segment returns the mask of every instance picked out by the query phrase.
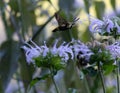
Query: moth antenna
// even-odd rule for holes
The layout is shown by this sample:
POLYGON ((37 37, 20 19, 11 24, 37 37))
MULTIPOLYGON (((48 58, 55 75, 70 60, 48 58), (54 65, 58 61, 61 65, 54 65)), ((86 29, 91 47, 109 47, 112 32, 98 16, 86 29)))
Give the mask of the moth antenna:
POLYGON ((74 22, 78 21, 80 18, 76 18, 78 17, 74 18, 74 22))
POLYGON ((72 27, 75 23, 75 22, 79 20, 80 18, 75 17, 72 23, 72 27))

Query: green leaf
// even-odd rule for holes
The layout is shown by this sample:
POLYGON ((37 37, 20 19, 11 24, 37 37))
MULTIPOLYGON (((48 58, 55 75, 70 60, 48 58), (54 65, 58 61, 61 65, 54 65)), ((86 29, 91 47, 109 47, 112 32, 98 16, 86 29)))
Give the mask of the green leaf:
POLYGON ((109 52, 110 51, 107 51, 103 49, 102 49, 100 53, 99 50, 101 48, 97 47, 96 49, 96 47, 93 49, 94 55, 91 55, 90 60, 90 64, 93 64, 97 62, 102 62, 103 64, 110 65, 114 63, 114 59, 113 58, 109 52))
POLYGON ((1 13, 2 17, 1 15, 2 19, 4 25, 7 38, 7 39, 11 39, 11 37, 13 34, 13 28, 12 30, 13 26, 12 28, 8 23, 8 20, 6 20, 6 14, 4 10, 5 9, 1 10, 3 12, 1 13))
POLYGON ((3 86, 2 86, 4 90, 5 90, 13 75, 16 71, 18 67, 18 60, 20 53, 19 48, 19 44, 17 42, 10 40, 5 42, 1 45, 0 52, 1 56, 0 67, 0 78, 1 76, 0 81, 1 81, 3 86))
POLYGON ((81 35, 81 39, 82 41, 87 42, 91 40, 91 34, 88 30, 90 29, 88 27, 85 32, 81 35))
POLYGON ((17 0, 11 0, 9 3, 10 6, 13 12, 14 11, 15 13, 19 12, 19 8, 18 5, 17 0))
POLYGON ((62 64, 61 59, 59 56, 53 56, 50 61, 51 61, 51 65, 54 69, 59 70, 63 68, 64 68, 65 64, 64 61, 62 64))
POLYGON ((46 57, 40 56, 36 58, 34 58, 36 66, 41 67, 43 67, 51 69, 51 68, 57 70, 57 71, 64 68, 65 67, 65 63, 63 62, 61 62, 61 58, 58 56, 53 56, 52 54, 48 54, 46 57))
POLYGON ((92 0, 84 0, 84 2, 86 9, 87 13, 89 14, 90 2, 92 2, 92 0))
POLYGON ((41 76, 43 77, 37 77, 33 79, 30 83, 30 88, 34 86, 35 84, 41 80, 45 80, 46 78, 50 77, 50 74, 46 74, 46 75, 41 76))
POLYGON ((103 1, 95 1, 95 7, 96 13, 98 18, 101 19, 103 16, 105 9, 105 5, 103 1))
POLYGON ((104 70, 104 74, 107 75, 111 73, 117 66, 115 65, 103 65, 102 68, 104 70))
POLYGON ((112 6, 112 7, 115 11, 116 7, 116 0, 110 0, 110 2, 112 6))
POLYGON ((20 21, 22 25, 22 29, 23 33, 26 32, 30 31, 29 30, 29 27, 34 26, 32 25, 36 25, 35 24, 36 17, 34 11, 29 11, 29 7, 31 7, 33 3, 29 0, 28 1, 24 0, 17 0, 17 4, 19 8, 20 15, 20 19, 22 19, 18 21, 20 21))
POLYGON ((41 67, 50 68, 51 64, 50 58, 52 58, 47 56, 45 57, 44 57, 40 55, 39 57, 34 58, 36 66, 39 67, 41 67))

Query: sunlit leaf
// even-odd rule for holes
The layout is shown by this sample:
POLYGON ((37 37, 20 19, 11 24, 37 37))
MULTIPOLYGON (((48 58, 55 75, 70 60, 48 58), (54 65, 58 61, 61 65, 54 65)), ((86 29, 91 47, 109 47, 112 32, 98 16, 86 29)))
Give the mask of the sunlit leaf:
POLYGON ((110 0, 110 2, 112 6, 112 7, 115 11, 116 7, 116 0, 110 0))
POLYGON ((15 13, 19 12, 19 8, 18 5, 17 0, 11 0, 9 3, 10 6, 13 12, 14 11, 15 13))
POLYGON ((104 70, 104 74, 106 75, 110 74, 113 70, 116 70, 114 69, 118 66, 112 65, 103 65, 102 69, 104 70))
POLYGON ((19 21, 23 23, 21 23, 22 25, 22 29, 23 33, 26 32, 30 31, 28 30, 31 25, 32 27, 35 23, 36 19, 34 11, 29 11, 29 9, 28 8, 32 6, 32 2, 24 0, 17 0, 18 2, 17 3, 19 7, 20 17, 21 20, 19 21))
POLYGON ((84 0, 84 2, 86 9, 87 13, 89 13, 90 5, 92 1, 93 0, 84 0))
POLYGON ((102 18, 105 11, 105 5, 103 1, 95 1, 95 7, 96 13, 98 18, 101 19, 102 18))
POLYGON ((91 40, 91 36, 92 36, 90 32, 89 32, 87 28, 86 31, 82 34, 81 38, 83 42, 87 42, 91 40))

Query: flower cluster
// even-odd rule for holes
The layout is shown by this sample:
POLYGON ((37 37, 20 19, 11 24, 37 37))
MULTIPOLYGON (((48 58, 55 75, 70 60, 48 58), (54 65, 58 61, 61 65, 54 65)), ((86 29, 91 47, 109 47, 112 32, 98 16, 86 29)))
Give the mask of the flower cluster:
POLYGON ((31 39, 30 42, 31 44, 26 43, 26 45, 22 47, 25 51, 26 59, 29 64, 32 63, 38 66, 50 67, 51 64, 53 66, 54 64, 52 63, 54 63, 58 65, 60 64, 60 65, 64 63, 62 62, 66 62, 70 59, 73 59, 73 54, 71 46, 69 44, 65 44, 65 42, 63 42, 58 48, 57 45, 58 41, 57 39, 53 47, 52 48, 48 48, 46 44, 46 43, 45 41, 43 46, 39 46, 35 44, 31 39), (56 60, 56 63, 55 62, 56 60))
POLYGON ((90 18, 91 23, 90 24, 89 28, 92 33, 100 33, 98 34, 107 36, 109 35, 112 36, 116 35, 120 35, 120 25, 119 27, 120 24, 119 23, 120 19, 116 17, 112 18, 104 17, 103 20, 96 19, 94 18, 90 18))
MULTIPOLYGON (((58 60, 62 62, 66 62, 70 59, 78 58, 77 59, 78 61, 82 63, 80 64, 85 64, 89 63, 91 55, 95 55, 100 52, 98 51, 102 49, 98 49, 96 53, 95 50, 91 50, 91 48, 90 48, 86 45, 80 41, 78 40, 73 40, 69 43, 67 45, 64 41, 59 47, 57 47, 58 41, 57 39, 53 46, 54 47, 48 48, 45 41, 44 44, 45 45, 40 46, 36 45, 31 39, 30 42, 31 44, 26 43, 26 45, 22 47, 25 51, 26 59, 29 64, 31 63, 35 64, 35 58, 42 58, 38 60, 41 60, 42 63, 45 58, 46 62, 43 63, 47 63, 47 61, 52 61, 51 60, 51 58, 53 62, 52 56, 53 57, 55 57, 61 60, 58 60), (46 60, 47 59, 49 60, 46 60)), ((116 43, 108 46, 106 46, 106 50, 109 50, 113 57, 113 58, 120 57, 120 53, 119 52, 120 48, 118 44, 119 43, 116 43)), ((97 45, 97 47, 101 47, 99 46, 97 45)), ((95 47, 92 49, 96 49, 95 47)))
MULTIPOLYGON (((90 18, 91 20, 90 19, 91 22, 89 28, 92 33, 98 33, 103 36, 113 36, 113 39, 117 40, 119 38, 120 34, 120 18, 116 17, 111 17, 107 18, 109 17, 104 17, 103 20, 96 19, 94 18, 90 18)), ((104 51, 106 51, 104 52, 109 51, 108 55, 110 53, 112 58, 115 60, 119 58, 120 58, 120 51, 119 53, 120 49, 120 43, 119 42, 115 42, 115 43, 108 45, 107 44, 104 51)), ((105 57, 105 56, 106 55, 102 56, 105 57)))
POLYGON ((84 65, 85 63, 85 65, 89 62, 90 56, 94 54, 88 47, 88 46, 83 43, 82 42, 78 40, 74 40, 73 42, 72 40, 73 46, 73 50, 75 54, 75 56, 78 60, 81 65, 84 65))
POLYGON ((66 44, 66 46, 64 41, 57 49, 57 45, 58 41, 57 39, 54 45, 50 50, 50 51, 53 55, 57 55, 57 54, 63 59, 61 60, 66 62, 70 59, 68 54, 72 55, 71 56, 71 59, 73 59, 73 55, 74 57, 73 52, 71 46, 68 44, 66 44))
POLYGON ((116 42, 114 43, 105 47, 107 48, 105 49, 109 50, 112 55, 112 56, 114 59, 119 58, 120 58, 120 43, 118 42, 116 42))
MULTIPOLYGON (((45 59, 51 58, 54 57, 61 58, 59 59, 63 62, 67 62, 70 59, 78 58, 76 59, 80 61, 81 59, 85 64, 89 62, 90 56, 93 55, 93 52, 89 49, 87 45, 86 45, 80 41, 78 40, 74 40, 67 44, 66 45, 64 41, 59 47, 57 47, 58 41, 57 39, 56 41, 53 46, 54 47, 48 48, 45 41, 44 44, 45 45, 40 46, 36 45, 31 39, 30 42, 31 44, 26 43, 26 45, 22 47, 25 51, 26 59, 29 64, 31 63, 35 64, 36 59, 34 58, 42 58, 38 60, 41 60, 41 62, 45 59)), ((50 59, 49 60, 50 62, 50 59)))

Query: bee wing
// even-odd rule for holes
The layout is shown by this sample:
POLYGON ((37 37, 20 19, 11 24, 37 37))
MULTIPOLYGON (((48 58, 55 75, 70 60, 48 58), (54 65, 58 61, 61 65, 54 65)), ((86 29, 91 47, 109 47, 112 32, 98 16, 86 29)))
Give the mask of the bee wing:
POLYGON ((59 26, 63 26, 62 25, 67 23, 68 22, 57 13, 55 13, 55 17, 57 21, 59 26))

